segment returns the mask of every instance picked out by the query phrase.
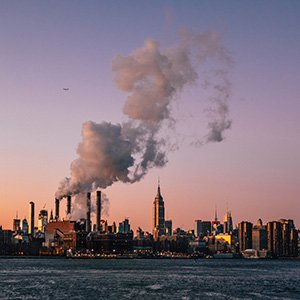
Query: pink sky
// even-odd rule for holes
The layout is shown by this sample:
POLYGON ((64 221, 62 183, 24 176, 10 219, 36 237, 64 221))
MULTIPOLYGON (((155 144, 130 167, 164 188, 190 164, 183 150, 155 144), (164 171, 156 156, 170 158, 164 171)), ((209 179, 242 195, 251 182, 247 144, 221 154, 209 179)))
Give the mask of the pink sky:
POLYGON ((60 181, 69 174, 70 163, 76 158, 76 148, 81 139, 80 135, 82 123, 89 120, 97 122, 108 121, 115 123, 126 120, 122 110, 127 94, 116 87, 110 64, 117 54, 126 55, 143 45, 145 39, 152 38, 160 41, 163 49, 172 46, 178 29, 189 27, 195 31, 215 30, 222 33, 224 44, 230 51, 235 62, 231 76, 233 94, 230 100, 230 114, 233 121, 232 129, 226 132, 226 139, 220 143, 209 144, 197 148, 189 145, 192 137, 206 134, 204 106, 201 101, 206 97, 200 84, 185 90, 173 106, 173 113, 177 120, 175 137, 179 142, 179 149, 168 154, 168 164, 163 168, 152 169, 139 183, 131 184, 116 183, 104 191, 110 200, 108 222, 121 222, 126 216, 135 230, 138 226, 151 231, 152 221, 152 206, 159 176, 166 209, 166 217, 173 220, 174 227, 193 228, 195 219, 212 220, 216 204, 220 220, 225 215, 227 203, 232 213, 234 223, 244 220, 255 222, 260 217, 265 222, 282 218, 292 218, 299 227, 300 221, 298 209, 300 190, 300 142, 299 61, 300 45, 299 2, 287 1, 288 5, 280 1, 270 4, 257 1, 246 3, 207 1, 191 1, 186 5, 170 1, 163 5, 157 1, 153 4, 125 2, 120 3, 92 2, 88 5, 77 2, 59 2, 43 3, 28 1, 24 4, 13 1, 1 3, 0 18, 0 118, 1 122, 0 135, 0 224, 10 229, 17 210, 20 218, 28 217, 29 201, 36 202, 36 215, 45 204, 48 211, 54 207, 54 194, 60 181), (168 25, 163 17, 168 10, 168 25), (70 87, 68 92, 63 91, 62 87, 70 87))

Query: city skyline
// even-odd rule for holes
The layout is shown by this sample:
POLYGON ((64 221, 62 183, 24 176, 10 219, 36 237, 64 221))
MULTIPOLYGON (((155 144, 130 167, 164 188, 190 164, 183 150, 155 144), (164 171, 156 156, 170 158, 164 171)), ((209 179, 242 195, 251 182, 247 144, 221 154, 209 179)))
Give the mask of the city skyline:
POLYGON ((33 200, 37 213, 45 206, 49 214, 54 205, 55 194, 62 179, 70 175, 70 164, 78 157, 76 153, 77 145, 82 141, 81 132, 83 123, 88 121, 118 124, 127 121, 123 108, 130 93, 119 90, 116 83, 116 72, 112 70, 112 62, 119 56, 127 58, 138 49, 142 49, 145 41, 151 39, 159 42, 161 51, 176 47, 179 32, 185 29, 201 34, 211 32, 221 36, 221 46, 229 52, 233 62, 229 72, 231 91, 229 102, 229 116, 232 121, 232 127, 224 132, 224 141, 195 146, 200 138, 207 135, 207 100, 210 96, 201 80, 211 65, 198 71, 199 81, 183 88, 172 103, 171 113, 175 120, 174 131, 162 131, 172 135, 171 142, 176 141, 176 151, 168 151, 168 163, 162 168, 153 168, 140 180, 133 184, 118 182, 101 190, 109 198, 108 215, 104 216, 110 222, 128 217, 133 228, 141 227, 150 231, 152 227, 152 207, 157 178, 161 178, 163 195, 165 203, 165 220, 173 220, 173 228, 194 228, 195 219, 212 220, 216 204, 221 222, 228 204, 235 225, 244 219, 254 223, 260 217, 264 222, 289 217, 299 224, 300 219, 297 207, 300 192, 299 181, 300 162, 299 158, 300 142, 297 138, 300 128, 299 117, 299 69, 297 65, 300 47, 299 26, 299 1, 250 2, 190 1, 188 5, 175 1, 156 1, 151 4, 127 1, 112 3, 94 1, 84 4, 78 1, 61 3, 56 1, 50 3, 6 1, 1 4, 0 17, 1 106, 0 117, 2 124, 0 131, 1 148, 0 169, 0 224, 5 228, 12 228, 12 221, 17 211, 20 218, 28 215, 28 203, 33 200))
MULTIPOLYGON (((91 220, 86 223, 86 232, 96 231, 100 231, 102 221, 109 225, 107 218, 101 214, 105 210, 106 198, 101 191, 98 190, 92 193, 88 192, 85 196, 85 204, 80 208, 84 211, 80 218, 74 218, 72 214, 77 215, 74 206, 74 201, 71 196, 67 196, 65 201, 55 199, 53 207, 49 212, 44 207, 41 209, 35 207, 35 203, 31 201, 29 204, 29 211, 28 216, 20 217, 17 210, 15 216, 11 221, 12 226, 8 228, 2 228, 16 231, 23 226, 24 220, 28 229, 30 235, 33 227, 35 232, 44 232, 48 222, 67 221, 91 220)), ((214 217, 205 219, 200 216, 196 219, 190 221, 193 225, 187 228, 178 226, 174 226, 171 224, 178 224, 176 221, 173 223, 174 220, 165 218, 166 212, 165 205, 161 191, 160 181, 158 181, 157 188, 157 192, 152 203, 152 224, 151 228, 143 228, 138 224, 132 229, 137 232, 141 230, 153 235, 155 239, 164 235, 169 235, 175 230, 195 230, 195 235, 198 230, 198 222, 208 225, 217 232, 220 224, 222 231, 227 234, 238 228, 239 223, 260 223, 261 226, 270 222, 278 222, 275 219, 263 220, 258 215, 255 221, 242 219, 233 221, 232 210, 226 207, 226 212, 222 214, 218 213, 217 207, 214 208, 214 217)), ((291 220, 290 216, 282 216, 279 220, 291 220)), ((122 219, 133 221, 129 215, 122 219)), ((119 220, 110 220, 111 224, 121 221, 119 220)), ((297 223, 295 226, 298 231, 297 223)))

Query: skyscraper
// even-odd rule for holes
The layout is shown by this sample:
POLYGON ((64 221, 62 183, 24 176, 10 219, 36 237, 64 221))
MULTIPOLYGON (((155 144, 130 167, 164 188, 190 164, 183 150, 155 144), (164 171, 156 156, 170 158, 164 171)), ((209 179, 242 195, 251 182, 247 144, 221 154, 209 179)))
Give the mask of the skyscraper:
POLYGON ((165 234, 169 236, 173 235, 172 234, 172 220, 166 220, 165 223, 165 234))
POLYGON ((253 224, 249 222, 244 222, 244 221, 240 223, 239 222, 238 227, 239 243, 240 247, 240 251, 243 251, 247 249, 251 249, 252 247, 252 230, 253 224))
POLYGON ((209 235, 211 233, 211 229, 212 225, 210 221, 195 220, 195 234, 197 237, 201 237, 209 235))
POLYGON ((260 250, 267 250, 268 246, 268 240, 267 227, 264 225, 263 224, 261 219, 260 218, 257 222, 257 224, 253 226, 252 235, 252 248, 259 251, 260 250))
POLYGON ((224 233, 231 233, 233 230, 233 223, 232 218, 231 211, 227 210, 226 215, 224 217, 224 233))
POLYGON ((34 202, 31 201, 29 204, 30 204, 29 215, 29 228, 28 233, 32 235, 33 237, 34 233, 34 222, 35 210, 35 206, 34 202))
POLYGON ((156 237, 163 235, 165 232, 165 213, 163 197, 162 197, 160 189, 160 183, 158 183, 158 187, 157 194, 154 200, 153 205, 153 235, 156 240, 158 238, 156 237))
POLYGON ((273 222, 268 222, 267 226, 268 236, 268 249, 273 257, 282 256, 283 245, 282 240, 282 223, 277 221, 271 221, 273 222))
POLYGON ((48 222, 48 211, 44 209, 42 209, 39 214, 38 219, 38 231, 43 232, 45 232, 45 229, 48 222))
POLYGON ((16 213, 16 217, 17 218, 13 219, 13 230, 14 232, 18 232, 19 231, 21 227, 20 228, 21 221, 18 217, 18 213, 16 213))

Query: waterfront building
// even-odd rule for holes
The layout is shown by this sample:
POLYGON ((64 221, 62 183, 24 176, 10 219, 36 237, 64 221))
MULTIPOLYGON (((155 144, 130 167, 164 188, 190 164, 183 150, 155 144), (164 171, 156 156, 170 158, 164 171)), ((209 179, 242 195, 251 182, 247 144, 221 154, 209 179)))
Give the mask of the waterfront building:
POLYGON ((227 209, 226 215, 224 217, 224 229, 223 227, 224 233, 231 233, 233 230, 233 223, 232 218, 231 211, 228 211, 227 209))
POLYGON ((238 224, 238 229, 239 243, 239 247, 240 251, 243 251, 247 249, 251 249, 252 247, 252 230, 253 224, 249 222, 242 221, 242 222, 238 224))
POLYGON ((165 214, 164 201, 162 195, 161 196, 160 184, 158 184, 157 194, 154 200, 153 205, 153 235, 156 240, 159 236, 166 234, 165 233, 165 214))
POLYGON ((48 211, 43 209, 43 210, 40 211, 38 218, 38 231, 41 232, 45 232, 45 229, 48 222, 48 211))
POLYGON ((283 246, 282 239, 282 225, 280 222, 276 221, 270 221, 272 222, 268 222, 267 226, 268 236, 268 249, 273 257, 282 256, 282 250, 283 246))
POLYGON ((210 221, 195 220, 195 233, 196 237, 201 237, 209 235, 211 233, 211 229, 212 225, 210 221))
POLYGON ((34 228, 35 221, 34 223, 35 211, 35 206, 34 202, 31 201, 29 204, 30 204, 29 209, 29 226, 28 233, 32 235, 33 237, 34 233, 34 230, 35 226, 34 228))
POLYGON ((217 208, 215 208, 215 215, 214 219, 211 223, 211 230, 214 235, 218 234, 223 232, 223 226, 219 220, 218 219, 217 212, 217 208))
POLYGON ((225 234, 221 234, 215 235, 215 240, 217 241, 221 241, 228 244, 229 245, 233 244, 232 243, 232 236, 230 234, 224 233, 225 234))
POLYGON ((118 232, 121 233, 126 233, 124 234, 130 233, 131 229, 130 231, 130 226, 128 218, 124 218, 126 219, 124 221, 119 223, 119 225, 118 232))
POLYGON ((252 249, 254 249, 258 251, 260 250, 264 250, 268 249, 268 236, 267 227, 263 225, 262 221, 260 218, 257 222, 257 224, 253 226, 252 233, 252 249))
POLYGON ((171 236, 172 234, 172 220, 166 220, 165 223, 165 234, 171 236))
POLYGON ((22 230, 23 234, 28 235, 28 232, 29 228, 28 223, 26 218, 25 217, 22 221, 22 230))
POLYGON ((298 251, 297 250, 297 242, 298 244, 297 235, 297 231, 295 228, 293 220, 289 219, 281 219, 279 220, 282 225, 282 255, 287 257, 296 256, 298 251))
POLYGON ((21 228, 21 221, 18 217, 18 214, 16 214, 16 218, 14 219, 13 220, 13 231, 15 232, 19 232, 21 228))

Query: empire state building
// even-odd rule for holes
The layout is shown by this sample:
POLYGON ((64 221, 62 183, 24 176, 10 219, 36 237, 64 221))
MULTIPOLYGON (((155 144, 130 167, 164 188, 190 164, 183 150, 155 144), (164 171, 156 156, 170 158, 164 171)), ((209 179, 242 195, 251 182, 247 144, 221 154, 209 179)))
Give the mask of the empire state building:
POLYGON ((162 235, 165 234, 165 213, 163 197, 162 197, 160 189, 160 184, 158 184, 157 194, 154 200, 153 205, 153 233, 154 239, 157 239, 157 237, 162 235))

